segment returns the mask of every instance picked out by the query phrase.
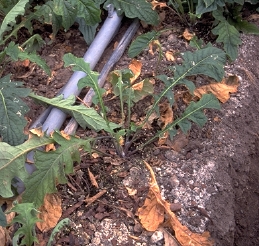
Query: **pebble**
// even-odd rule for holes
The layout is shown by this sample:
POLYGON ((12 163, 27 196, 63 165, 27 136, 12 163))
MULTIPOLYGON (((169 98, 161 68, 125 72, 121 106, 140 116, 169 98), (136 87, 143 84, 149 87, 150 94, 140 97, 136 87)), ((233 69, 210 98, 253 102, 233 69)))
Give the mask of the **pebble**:
POLYGON ((155 231, 151 237, 151 239, 152 243, 156 243, 164 238, 163 232, 158 230, 159 231, 155 231))

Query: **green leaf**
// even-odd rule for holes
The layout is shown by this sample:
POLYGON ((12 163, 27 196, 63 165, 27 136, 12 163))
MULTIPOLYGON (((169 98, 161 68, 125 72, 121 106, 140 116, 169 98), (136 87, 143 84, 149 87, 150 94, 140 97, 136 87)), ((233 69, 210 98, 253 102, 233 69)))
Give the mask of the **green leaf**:
POLYGON ((11 182, 14 177, 19 177, 23 181, 29 176, 25 168, 26 154, 30 151, 34 150, 34 149, 45 145, 54 142, 45 136, 41 138, 35 135, 31 135, 31 137, 27 141, 20 145, 16 146, 11 146, 8 144, 0 141, 0 195, 7 198, 13 196, 13 193, 11 189, 11 182))
POLYGON ((73 164, 75 161, 80 162, 80 155, 79 151, 81 147, 90 152, 90 143, 89 143, 92 139, 85 140, 81 139, 71 136, 67 139, 61 136, 58 132, 54 132, 52 136, 53 140, 59 144, 59 147, 54 151, 44 152, 37 150, 34 157, 35 165, 37 169, 25 182, 26 189, 23 195, 23 202, 33 202, 37 208, 38 207, 41 206, 44 200, 45 194, 50 193, 54 193, 57 191, 56 186, 58 184, 65 184, 67 181, 66 174, 73 173, 73 164))
POLYGON ((51 233, 50 238, 49 238, 47 246, 52 246, 54 243, 55 237, 57 233, 60 233, 63 227, 70 224, 71 222, 72 221, 68 218, 65 218, 60 221, 58 223, 55 227, 51 233))
POLYGON ((190 76, 198 74, 204 74, 213 78, 218 81, 221 81, 224 75, 224 65, 226 61, 226 57, 224 52, 220 49, 213 47, 208 47, 201 49, 194 52, 186 52, 182 54, 184 61, 182 65, 178 65, 172 68, 174 74, 174 78, 170 78, 165 75, 158 76, 158 78, 165 82, 165 89, 156 97, 151 109, 147 113, 147 115, 145 123, 150 116, 152 114, 153 110, 157 108, 159 103, 163 97, 167 97, 171 105, 173 104, 173 96, 172 89, 175 85, 180 84, 184 84, 188 86, 192 91, 194 87, 192 83, 187 81, 186 76, 190 76))
POLYGON ((29 109, 25 103, 20 99, 29 95, 31 89, 22 88, 22 82, 10 81, 10 74, 0 79, 0 116, 1 114, 0 121, 0 134, 3 141, 8 143, 11 145, 17 145, 23 143, 26 137, 23 133, 25 125, 26 127, 27 122, 24 117, 25 114, 29 109))
POLYGON ((183 65, 182 66, 176 65, 175 68, 174 79, 177 80, 183 76, 190 76, 198 74, 203 74, 208 76, 216 80, 217 81, 221 81, 224 75, 224 65, 226 61, 226 56, 224 52, 220 49, 213 47, 207 47, 196 51, 192 53, 192 52, 188 51, 182 54, 184 61, 183 65))
POLYGON ((106 112, 102 96, 105 91, 105 89, 101 88, 98 84, 98 79, 99 73, 95 72, 90 69, 90 64, 85 62, 83 58, 78 58, 71 54, 65 54, 63 58, 64 62, 65 62, 64 66, 72 66, 73 71, 81 71, 86 73, 85 77, 79 80, 78 84, 78 88, 81 89, 87 86, 91 87, 94 90, 95 94, 93 98, 93 102, 96 104, 100 103, 102 113, 106 118, 106 112))
POLYGON ((39 34, 36 34, 34 35, 25 41, 22 45, 22 47, 26 47, 23 49, 28 53, 34 52, 39 50, 45 43, 45 42, 39 34))
POLYGON ((151 31, 151 32, 146 33, 139 36, 133 41, 129 48, 128 53, 129 57, 133 58, 134 57, 140 54, 144 49, 148 47, 149 44, 153 41, 157 39, 160 33, 155 31, 151 31))
POLYGON ((83 105, 73 105, 75 102, 75 96, 70 96, 69 98, 63 99, 63 96, 61 95, 52 99, 50 99, 30 93, 29 96, 39 101, 53 106, 71 115, 78 123, 81 127, 85 129, 87 127, 96 131, 105 130, 110 132, 112 128, 113 129, 120 127, 119 125, 112 123, 110 123, 108 128, 106 121, 92 108, 88 108, 83 105))
POLYGON ((231 24, 233 24, 237 30, 242 32, 246 34, 257 34, 258 36, 259 32, 259 28, 254 24, 244 20, 241 20, 237 22, 231 22, 231 24))
POLYGON ((23 51, 19 48, 18 44, 16 45, 13 41, 9 43, 9 44, 5 49, 6 54, 10 56, 15 61, 19 59, 24 60, 28 59, 32 62, 37 63, 35 64, 39 65, 50 77, 51 73, 50 69, 46 63, 40 56, 35 53, 28 53, 24 51, 23 51))
POLYGON ((77 10, 70 2, 61 0, 54 0, 53 3, 54 6, 53 11, 56 15, 58 15, 62 17, 62 23, 63 27, 67 30, 72 26, 75 21, 75 19, 77 15, 77 10))
POLYGON ((100 22, 101 20, 100 16, 101 12, 100 7, 92 0, 79 0, 75 1, 73 0, 69 0, 71 3, 77 7, 77 17, 82 18, 84 19, 87 24, 92 26, 100 22))
POLYGON ((218 35, 216 42, 223 42, 225 51, 232 61, 236 59, 238 55, 238 44, 239 46, 242 42, 240 38, 240 35, 236 28, 228 23, 227 21, 221 21, 213 30, 212 28, 212 32, 214 35, 218 35))
MULTIPOLYGON (((15 239, 22 239, 20 244, 18 245, 24 245, 28 246, 33 245, 34 242, 38 242, 35 232, 35 223, 41 220, 37 218, 37 214, 38 212, 35 208, 33 203, 22 203, 20 204, 16 204, 10 211, 10 212, 14 212, 18 214, 12 221, 12 224, 17 223, 21 224, 21 226, 15 233, 15 239)), ((18 242, 13 241, 14 245, 18 242)))
POLYGON ((26 9, 25 7, 29 0, 20 0, 9 12, 5 17, 0 27, 0 39, 2 39, 4 32, 10 30, 10 26, 11 28, 16 22, 16 17, 20 15, 24 15, 26 9))
POLYGON ((186 133, 190 130, 191 126, 190 120, 191 121, 195 123, 200 127, 203 127, 207 121, 207 117, 204 115, 203 111, 205 108, 220 109, 220 104, 217 98, 212 94, 206 94, 202 96, 202 98, 197 102, 191 102, 191 103, 186 109, 182 115, 180 119, 176 120, 177 121, 173 124, 175 125, 177 124, 181 129, 184 133, 186 133))
POLYGON ((219 0, 213 1, 209 0, 211 1, 198 0, 198 3, 196 7, 196 15, 201 15, 205 13, 211 12, 217 9, 219 5, 220 7, 225 6, 225 4, 224 0, 219 0))
POLYGON ((77 21, 79 25, 79 29, 81 33, 82 33, 87 44, 90 45, 94 39, 96 32, 96 31, 98 24, 92 25, 87 25, 87 22, 86 24, 85 19, 81 18, 76 18, 76 22, 77 21))
POLYGON ((2 209, 1 207, 0 209, 0 226, 5 227, 7 226, 7 222, 5 214, 2 209))
POLYGON ((122 0, 109 0, 105 2, 105 7, 109 4, 113 4, 115 8, 119 13, 120 15, 123 11, 124 12, 126 17, 131 18, 136 18, 136 17, 143 21, 147 23, 147 24, 156 25, 159 23, 159 17, 156 11, 152 9, 152 7, 151 3, 150 3, 145 0, 137 0, 139 1, 133 0, 126 0, 128 1, 122 0))
POLYGON ((54 6, 54 5, 53 1, 49 1, 44 4, 44 5, 35 7, 36 11, 35 14, 38 18, 40 20, 43 16, 43 20, 41 20, 47 24, 51 24, 52 25, 53 35, 55 36, 59 30, 62 26, 62 17, 57 15, 53 12, 54 6))

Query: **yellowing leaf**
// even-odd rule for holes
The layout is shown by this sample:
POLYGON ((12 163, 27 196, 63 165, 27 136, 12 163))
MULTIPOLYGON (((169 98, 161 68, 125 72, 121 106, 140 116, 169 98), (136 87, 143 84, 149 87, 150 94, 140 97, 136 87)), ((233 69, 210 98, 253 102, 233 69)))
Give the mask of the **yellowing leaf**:
POLYGON ((211 93, 215 95, 222 103, 224 103, 228 101, 230 97, 230 93, 236 93, 239 85, 239 78, 236 76, 229 76, 226 80, 225 78, 220 82, 202 86, 194 91, 194 95, 199 97, 200 98, 201 98, 203 94, 211 93))
POLYGON ((40 220, 41 218, 42 222, 37 222, 36 224, 40 231, 45 232, 55 227, 60 218, 62 214, 61 204, 61 200, 58 194, 46 194, 44 198, 44 202, 42 206, 39 208, 40 214, 39 212, 38 216, 40 220))
POLYGON ((165 3, 161 3, 155 0, 153 0, 151 3, 151 4, 153 7, 152 8, 153 10, 157 7, 163 8, 161 7, 167 7, 167 4, 165 3))
POLYGON ((129 67, 129 68, 133 73, 134 75, 135 76, 130 79, 131 83, 133 83, 139 76, 141 72, 142 67, 142 63, 139 61, 135 59, 133 59, 130 64, 129 67))
POLYGON ((190 41, 195 35, 194 33, 190 33, 188 29, 185 29, 184 33, 183 31, 183 36, 186 40, 190 41))
POLYGON ((144 161, 145 164, 151 175, 150 189, 144 204, 141 208, 138 209, 138 215, 140 219, 141 223, 146 230, 153 231, 157 230, 158 226, 164 221, 164 214, 166 213, 169 219, 169 223, 174 231, 176 239, 180 242, 181 245, 204 246, 212 246, 213 242, 210 240, 210 236, 209 232, 205 232, 202 234, 192 233, 187 227, 182 225, 179 221, 175 215, 170 209, 170 204, 164 200, 161 196, 159 187, 156 180, 155 175, 152 169, 148 163, 144 161))

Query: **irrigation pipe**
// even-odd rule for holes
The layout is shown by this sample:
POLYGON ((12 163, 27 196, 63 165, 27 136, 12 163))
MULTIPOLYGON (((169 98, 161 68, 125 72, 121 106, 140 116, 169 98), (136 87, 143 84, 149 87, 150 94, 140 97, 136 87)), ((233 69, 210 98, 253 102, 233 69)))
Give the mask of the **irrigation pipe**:
MULTIPOLYGON (((138 19, 135 19, 125 33, 114 51, 108 61, 103 68, 99 76, 98 80, 98 84, 100 87, 104 87, 103 86, 108 75, 108 74, 115 64, 115 63, 119 61, 125 50, 134 36, 139 27, 139 23, 138 19)), ((74 118, 72 118, 64 129, 65 133, 70 134, 74 134, 78 126, 78 124, 74 118)), ((91 87, 83 100, 83 103, 87 106, 91 106, 93 97, 95 94, 94 90, 91 87)))
MULTIPOLYGON (((100 30, 93 41, 85 54, 83 58, 85 62, 89 63, 91 69, 93 70, 97 63, 101 57, 104 51, 107 47, 118 30, 121 24, 122 16, 118 16, 116 12, 111 6, 108 11, 108 16, 100 30)), ((56 129, 60 129, 66 118, 66 114, 57 108, 50 107, 44 111, 31 127, 32 128, 42 125, 42 129, 48 136, 51 132, 56 129)), ((79 90, 77 84, 80 79, 86 76, 86 73, 79 71, 75 71, 67 83, 63 88, 59 94, 62 94, 64 98, 68 98, 71 94, 72 95, 78 96, 81 90, 79 90)))
MULTIPOLYGON (((139 27, 139 22, 136 18, 125 33, 111 56, 108 61, 103 68, 98 79, 98 83, 100 87, 103 87, 104 83, 109 72, 115 64, 121 57, 135 34, 139 27)), ((44 130, 46 130, 48 135, 51 131, 50 129, 60 129, 65 120, 66 116, 63 112, 55 108, 50 107, 44 111, 38 119, 34 123, 31 128, 35 127, 38 125, 42 125, 44 130), (59 121, 59 123, 49 124, 48 123, 50 119, 57 121, 57 118, 59 121), (54 113, 58 113, 58 119, 57 117, 54 113)), ((62 93, 66 99, 71 94, 78 95, 80 92, 77 87, 77 82, 83 77, 87 75, 82 72, 75 72, 70 79, 67 84, 62 91, 62 93), (69 92, 69 88, 73 88, 73 93, 69 92)), ((113 35, 109 35, 110 39, 105 48, 102 47, 102 53, 107 46, 118 29, 119 28, 122 17, 119 17, 115 11, 111 14, 116 17, 116 27, 113 22, 113 35)), ((65 133, 71 134, 75 132, 78 126, 77 122, 72 118, 65 129, 65 133)), ((92 104, 92 99, 94 95, 93 89, 90 89, 82 101, 89 106, 92 104)), ((95 44, 98 36, 105 24, 105 22, 100 31, 84 56, 84 60, 87 62, 92 59, 89 56, 88 52, 91 47, 95 44)), ((34 164, 25 163, 26 170, 30 174, 36 170, 36 168, 34 164)), ((25 188, 22 181, 18 181, 17 185, 17 189, 19 193, 23 192, 25 188)), ((97 59, 93 61, 90 61, 90 67, 92 70, 97 63, 97 59)), ((30 152, 27 156, 27 160, 33 160, 34 153, 30 152)), ((93 47, 90 51, 91 56, 95 50, 93 47)), ((101 55, 99 51, 96 58, 100 59, 101 55)), ((108 18, 112 18, 111 17, 110 13, 108 18)), ((109 28, 111 26, 107 24, 109 28)))

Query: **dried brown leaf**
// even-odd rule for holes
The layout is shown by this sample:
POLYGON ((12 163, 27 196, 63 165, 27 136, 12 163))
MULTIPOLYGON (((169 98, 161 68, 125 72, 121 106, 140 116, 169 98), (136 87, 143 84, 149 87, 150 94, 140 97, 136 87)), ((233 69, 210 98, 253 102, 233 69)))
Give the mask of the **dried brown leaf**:
POLYGON ((101 190, 101 191, 92 197, 88 198, 85 199, 86 204, 87 202, 86 207, 88 206, 98 199, 103 195, 105 194, 107 190, 101 190))
POLYGON ((168 50, 167 52, 166 50, 165 56, 168 61, 175 61, 176 60, 174 56, 174 53, 173 52, 168 50))
POLYGON ((224 103, 228 101, 230 97, 230 93, 236 93, 239 85, 239 78, 236 76, 229 76, 229 77, 225 79, 225 77, 221 82, 215 83, 210 83, 212 84, 202 86, 194 91, 194 95, 199 97, 200 98, 201 98, 203 94, 211 93, 215 95, 222 103, 224 103))
POLYGON ((159 47, 161 47, 161 45, 159 41, 157 40, 153 40, 153 41, 149 43, 149 53, 154 56, 154 51, 159 51, 159 47))
POLYGON ((141 223, 146 230, 155 231, 158 227, 164 220, 164 213, 166 213, 169 218, 169 222, 171 226, 175 233, 175 236, 181 245, 204 246, 212 246, 213 242, 210 240, 210 236, 209 232, 205 232, 202 234, 192 233, 187 227, 182 225, 179 221, 175 215, 170 209, 170 204, 164 200, 161 196, 159 187, 156 181, 155 175, 152 169, 148 163, 144 161, 145 164, 151 175, 151 179, 149 192, 144 204, 140 209, 139 207, 138 213, 141 223))
POLYGON ((186 28, 184 32, 183 31, 183 36, 186 40, 190 41, 195 35, 196 34, 192 33, 186 28))
POLYGON ((96 187, 96 188, 100 188, 99 187, 94 175, 93 174, 88 167, 88 174, 92 185, 96 187))
MULTIPOLYGON (((167 102, 166 102, 159 105, 160 117, 159 119, 161 124, 162 129, 163 129, 169 124, 173 122, 173 112, 171 107, 169 103, 167 102)), ((165 143, 168 137, 168 132, 165 132, 162 137, 159 138, 158 145, 161 145, 165 143)))
POLYGON ((132 188, 126 187, 125 187, 127 190, 129 195, 132 196, 136 195, 137 194, 137 190, 132 188))
POLYGON ((47 145, 46 144, 45 151, 47 152, 51 151, 55 151, 56 149, 55 145, 52 143, 47 145))
POLYGON ((7 245, 7 233, 6 229, 0 226, 0 239, 1 245, 7 245))
POLYGON ((163 7, 167 7, 167 4, 166 3, 162 3, 155 0, 154 0, 150 3, 152 4, 152 8, 153 10, 158 7, 163 8, 163 7))
POLYGON ((139 82, 133 85, 132 84, 132 89, 135 90, 141 91, 143 89, 144 81, 145 80, 143 80, 139 82))
POLYGON ((36 224, 40 231, 45 232, 55 227, 61 216, 62 215, 61 200, 58 194, 46 194, 44 198, 44 202, 42 206, 39 209, 40 213, 38 215, 39 219, 43 220, 41 222, 37 222, 36 224))
POLYGON ((129 67, 129 68, 133 73, 134 75, 135 76, 130 79, 131 83, 133 83, 139 76, 141 74, 142 64, 141 62, 135 59, 133 59, 130 64, 129 67))

